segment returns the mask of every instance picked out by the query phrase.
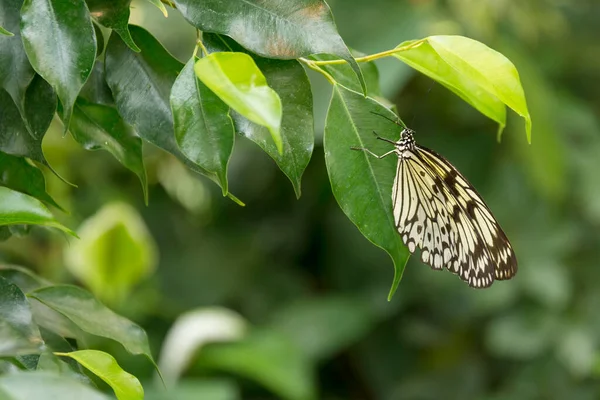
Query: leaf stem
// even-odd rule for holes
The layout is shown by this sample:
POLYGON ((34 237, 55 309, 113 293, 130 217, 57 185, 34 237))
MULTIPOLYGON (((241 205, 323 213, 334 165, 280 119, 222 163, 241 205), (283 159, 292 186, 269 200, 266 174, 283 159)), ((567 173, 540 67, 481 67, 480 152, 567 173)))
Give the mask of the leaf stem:
MULTIPOLYGON (((426 39, 422 39, 413 41, 406 45, 389 50, 374 54, 361 57, 354 59, 358 62, 369 62, 378 59, 386 57, 401 52, 406 51, 419 46, 424 43, 426 39)), ((337 65, 346 63, 346 60, 340 59, 335 60, 315 61, 310 60, 315 66, 328 65, 337 65)))
MULTIPOLYGON (((298 60, 305 64, 308 67, 320 73, 333 85, 337 84, 336 83, 335 79, 327 72, 321 68, 317 65, 316 66, 316 61, 310 60, 302 57, 298 59, 298 60)), ((343 60, 339 60, 344 62, 346 62, 343 60)))
POLYGON ((205 57, 206 56, 209 54, 209 53, 207 49, 204 45, 201 39, 199 31, 197 31, 198 37, 197 37, 195 53, 198 47, 201 49, 205 57))

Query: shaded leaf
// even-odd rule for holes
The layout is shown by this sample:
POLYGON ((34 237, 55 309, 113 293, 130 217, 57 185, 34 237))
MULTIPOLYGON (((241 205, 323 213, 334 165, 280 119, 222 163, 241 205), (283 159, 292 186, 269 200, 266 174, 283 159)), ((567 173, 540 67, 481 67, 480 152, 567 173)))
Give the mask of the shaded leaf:
POLYGON ((320 53, 332 54, 344 59, 351 65, 364 87, 364 80, 357 64, 337 31, 329 5, 321 0, 284 0, 276 2, 267 2, 256 0, 230 0, 225 2, 217 0, 202 1, 186 0, 175 0, 178 9, 188 21, 202 31, 211 32, 227 35, 254 53, 267 58, 284 59, 294 59, 320 53))
POLYGON ((198 362, 200 366, 239 375, 257 382, 270 390, 279 398, 290 400, 316 399, 316 390, 312 364, 308 361, 304 354, 286 338, 273 332, 259 331, 249 335, 242 340, 237 342, 213 344, 206 346, 200 354, 198 362))
MULTIPOLYGON (((342 64, 337 64, 321 65, 320 67, 332 76, 338 84, 355 91, 360 92, 362 88, 358 79, 352 68, 347 63, 342 64)), ((379 72, 374 62, 361 62, 359 65, 365 80, 367 91, 367 95, 371 97, 377 97, 382 96, 380 87, 379 76, 379 72)), ((323 54, 309 57, 314 60, 321 61, 335 60, 336 57, 329 55, 323 54)), ((365 55, 356 51, 352 51, 353 57, 361 57, 365 55)))
POLYGON ((144 396, 144 391, 138 379, 122 369, 111 355, 101 351, 93 350, 83 350, 66 353, 54 353, 60 356, 72 358, 107 383, 114 391, 118 400, 143 400, 144 396))
POLYGON ((60 230, 73 236, 77 236, 73 232, 55 220, 51 212, 38 200, 29 196, 4 187, 0 187, 0 226, 9 225, 38 225, 60 229, 60 230))
POLYGON ((26 293, 44 286, 49 286, 51 283, 30 271, 29 269, 14 265, 0 265, 0 276, 16 285, 25 293, 26 293))
MULTIPOLYGON (((135 26, 130 26, 130 32, 137 45, 142 51, 137 53, 128 48, 122 40, 115 35, 111 35, 106 52, 106 80, 114 96, 119 113, 127 123, 133 126, 142 138, 173 154, 188 167, 194 171, 206 176, 215 182, 219 183, 216 175, 194 164, 183 155, 179 149, 175 140, 172 113, 170 107, 170 91, 183 65, 169 54, 153 36, 142 28, 135 26)), ((231 199, 242 204, 233 195, 227 194, 231 199)))
MULTIPOLYGON (((379 155, 389 150, 389 144, 376 140, 372 132, 376 130, 383 137, 394 125, 385 119, 371 113, 374 112, 388 116, 393 119, 395 115, 375 101, 335 84, 327 116, 324 138, 325 159, 333 193, 342 210, 368 240, 386 251, 394 261, 395 271, 393 284, 388 298, 390 299, 399 284, 409 253, 396 230, 392 210, 392 189, 397 160, 391 157, 378 160, 364 152, 352 151, 350 147, 365 147, 379 155)), ((398 139, 399 131, 392 134, 387 133, 388 139, 398 139)))
POLYGON ((174 119, 175 138, 183 154, 192 161, 204 169, 213 173, 218 177, 224 195, 228 192, 227 167, 234 146, 234 130, 233 123, 229 115, 229 107, 201 82, 197 78, 194 72, 194 64, 196 59, 194 56, 186 65, 179 75, 172 88, 170 101, 174 119))
POLYGON ((127 45, 129 47, 135 52, 139 52, 140 50, 133 40, 129 31, 128 24, 130 13, 130 8, 131 0, 114 0, 110 1, 98 0, 86 0, 91 16, 102 25, 115 31, 127 45))
POLYGON ((2 397, 11 400, 29 400, 33 399, 56 400, 110 400, 107 396, 70 377, 47 372, 35 371, 37 372, 21 372, 0 377, 0 396, 5 393, 7 397, 2 397))
POLYGON ((96 57, 98 57, 103 53, 105 46, 104 36, 102 31, 98 24, 94 23, 93 22, 93 26, 95 34, 97 47, 96 50, 96 57))
POLYGON ((0 276, 0 356, 13 356, 21 354, 26 354, 39 353, 43 348, 44 344, 37 326, 33 321, 31 308, 23 292, 14 284, 0 276))
POLYGON ((100 60, 97 60, 90 76, 79 94, 79 99, 82 99, 89 103, 114 106, 114 102, 110 88, 107 83, 104 68, 104 62, 100 60))
POLYGON ((91 104, 78 99, 74 107, 70 130, 75 140, 88 150, 97 150, 102 149, 108 151, 122 164, 137 175, 141 183, 146 204, 148 201, 147 177, 142 154, 142 141, 130 126, 123 121, 115 108, 100 104, 91 104))
POLYGON ((281 101, 278 95, 267 83, 266 79, 251 57, 247 54, 236 52, 215 52, 207 55, 195 63, 194 70, 200 80, 230 107, 251 121, 267 128, 271 134, 280 155, 283 151, 283 147, 280 129, 281 128, 282 108, 281 101))
POLYGON ((3 169, 0 178, 0 185, 4 186, 9 188, 32 196, 46 203, 54 206, 64 211, 64 209, 58 205, 46 191, 45 186, 45 180, 41 171, 23 158, 13 156, 0 152, 0 164, 3 169))
POLYGON ((63 106, 62 118, 65 125, 65 131, 68 129, 74 104, 78 94, 92 70, 96 55, 97 46, 94 30, 87 7, 83 0, 70 0, 66 2, 58 0, 25 0, 21 12, 21 25, 24 47, 33 68, 54 88, 63 106))
POLYGON ((0 4, 0 15, 2 15, 2 22, 5 28, 15 34, 11 38, 0 38, 0 87, 6 90, 10 95, 17 107, 19 114, 25 122, 26 118, 25 113, 25 93, 34 76, 35 72, 31 66, 24 49, 21 36, 20 23, 20 11, 23 4, 23 0, 3 0, 0 4))
POLYGON ((110 304, 118 304, 125 300, 130 291, 139 281, 152 273, 156 265, 157 252, 155 244, 143 221, 135 209, 125 203, 113 203, 105 206, 96 214, 83 222, 78 231, 80 239, 65 250, 65 263, 69 271, 89 287, 96 296, 110 304))
POLYGON ((146 333, 141 327, 127 319, 115 313, 106 307, 85 290, 74 286, 66 285, 57 285, 38 289, 28 295, 37 300, 66 317, 84 331, 90 334, 111 339, 121 343, 131 354, 143 354, 153 362, 146 333))

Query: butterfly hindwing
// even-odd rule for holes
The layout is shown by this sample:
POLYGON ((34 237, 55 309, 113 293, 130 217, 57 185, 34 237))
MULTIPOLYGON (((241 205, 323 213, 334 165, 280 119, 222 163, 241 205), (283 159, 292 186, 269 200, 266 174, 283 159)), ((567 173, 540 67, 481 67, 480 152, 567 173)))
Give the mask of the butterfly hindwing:
POLYGON ((472 186, 450 163, 438 154, 428 149, 415 145, 412 149, 404 151, 399 159, 393 191, 394 216, 397 229, 407 247, 413 253, 417 247, 421 250, 421 260, 435 269, 447 268, 474 287, 486 287, 491 285, 495 279, 508 279, 516 273, 516 259, 509 242, 488 208, 472 186))

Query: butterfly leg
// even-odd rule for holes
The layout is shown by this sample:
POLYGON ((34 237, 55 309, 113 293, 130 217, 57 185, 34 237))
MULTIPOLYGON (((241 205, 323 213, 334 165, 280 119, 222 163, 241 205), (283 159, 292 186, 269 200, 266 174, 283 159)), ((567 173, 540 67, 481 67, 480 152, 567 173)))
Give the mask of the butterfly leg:
POLYGON ((384 138, 380 136, 374 131, 373 132, 373 133, 376 137, 379 141, 380 140, 394 144, 396 144, 396 141, 390 139, 384 138))
POLYGON ((387 156, 396 152, 396 150, 395 149, 388 152, 382 155, 378 155, 374 153, 368 149, 359 147, 351 147, 352 151, 353 150, 363 151, 379 159, 381 159, 387 156))

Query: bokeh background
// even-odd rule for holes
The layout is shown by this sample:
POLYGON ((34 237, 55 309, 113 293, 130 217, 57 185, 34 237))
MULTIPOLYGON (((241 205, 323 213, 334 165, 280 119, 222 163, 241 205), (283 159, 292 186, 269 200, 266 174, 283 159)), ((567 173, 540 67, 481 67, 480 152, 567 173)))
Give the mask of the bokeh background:
MULTIPOLYGON (((393 278, 392 262, 385 253, 369 243, 343 215, 331 193, 323 157, 322 134, 330 87, 322 78, 312 75, 316 117, 316 148, 303 180, 303 196, 296 201, 291 185, 268 156, 250 142, 238 136, 229 170, 230 190, 247 204, 243 208, 222 197, 218 186, 191 173, 165 153, 145 144, 145 153, 150 184, 150 204, 145 207, 138 179, 105 152, 85 152, 70 137, 62 138, 58 122, 45 140, 44 150, 53 168, 79 188, 70 187, 45 170, 50 194, 71 213, 58 216, 67 226, 80 228, 82 243, 43 229, 0 243, 0 261, 29 267, 50 280, 85 285, 111 307, 142 325, 148 332, 154 351, 176 391, 166 394, 154 389, 154 371, 145 358, 128 356, 118 345, 106 342, 91 343, 115 354, 123 367, 144 381, 149 398, 156 399, 430 399, 596 399, 600 397, 600 130, 600 46, 598 42, 599 1, 593 0, 409 0, 329 0, 341 35, 349 46, 366 54, 390 49, 403 41, 435 34, 458 34, 472 37, 507 55, 519 69, 534 122, 532 145, 527 144, 522 120, 512 113, 501 143, 496 142, 496 126, 449 91, 393 59, 379 61, 383 94, 397 105, 400 116, 417 131, 417 141, 442 153, 469 178, 486 200, 514 245, 520 268, 516 278, 484 290, 472 290, 451 273, 435 271, 411 258, 393 301, 385 300, 393 278)), ((168 20, 147 2, 134 1, 131 22, 147 27, 183 63, 189 59, 196 39, 193 29, 171 8, 168 20)))

